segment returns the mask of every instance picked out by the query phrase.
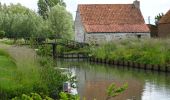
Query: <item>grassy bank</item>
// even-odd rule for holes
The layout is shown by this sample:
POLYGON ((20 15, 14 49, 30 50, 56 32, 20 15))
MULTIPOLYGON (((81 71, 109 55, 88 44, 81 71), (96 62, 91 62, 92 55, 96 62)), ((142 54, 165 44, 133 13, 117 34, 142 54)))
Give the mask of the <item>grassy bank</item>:
MULTIPOLYGON (((0 56, 0 90, 1 98, 5 99, 7 98, 11 98, 16 95, 19 95, 23 93, 28 93, 34 91, 35 91, 34 86, 36 86, 38 84, 42 83, 42 80, 40 76, 39 68, 38 67, 37 68, 38 64, 35 60, 35 54, 31 49, 25 48, 21 48, 11 46, 1 45, 0 56)), ((43 86, 43 85, 44 84, 40 85, 43 86)))
POLYGON ((8 89, 14 90, 17 86, 18 85, 16 81, 14 81, 15 79, 15 73, 17 69, 16 63, 15 62, 13 58, 11 57, 10 56, 8 53, 3 50, 0 49, 0 86, 1 90, 10 90, 8 89))
POLYGON ((147 40, 125 40, 115 41, 108 43, 100 45, 97 47, 91 47, 90 50, 91 55, 96 57, 99 58, 104 59, 117 60, 121 60, 137 62, 147 64, 169 64, 170 62, 170 39, 149 39, 147 40))
POLYGON ((44 57, 41 57, 37 56, 35 51, 34 50, 27 47, 9 46, 11 45, 0 44, 0 91, 0 95, 1 95, 0 99, 7 100, 5 99, 10 99, 16 96, 20 96, 22 94, 38 93, 39 94, 49 96, 53 98, 57 98, 59 93, 62 89, 62 85, 65 80, 66 82, 66 76, 62 75, 60 71, 58 71, 54 70, 54 63, 52 59, 44 57))

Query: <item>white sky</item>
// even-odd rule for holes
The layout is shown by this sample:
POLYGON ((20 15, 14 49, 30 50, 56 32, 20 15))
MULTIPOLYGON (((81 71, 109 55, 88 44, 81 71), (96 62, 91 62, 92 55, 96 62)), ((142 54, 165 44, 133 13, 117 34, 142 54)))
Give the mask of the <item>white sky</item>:
MULTIPOLYGON (((170 0, 139 0, 141 4, 141 10, 143 15, 146 22, 147 23, 148 23, 147 19, 149 15, 151 18, 151 23, 155 22, 154 21, 154 17, 159 13, 166 13, 170 8, 170 0)), ((74 18, 75 16, 76 11, 77 7, 77 4, 128 4, 133 3, 134 0, 63 0, 66 2, 67 6, 67 10, 71 12, 73 15, 74 18)), ((1 3, 5 3, 8 4, 13 3, 17 4, 15 3, 20 3, 25 6, 34 10, 37 11, 37 1, 39 0, 0 0, 1 3)))

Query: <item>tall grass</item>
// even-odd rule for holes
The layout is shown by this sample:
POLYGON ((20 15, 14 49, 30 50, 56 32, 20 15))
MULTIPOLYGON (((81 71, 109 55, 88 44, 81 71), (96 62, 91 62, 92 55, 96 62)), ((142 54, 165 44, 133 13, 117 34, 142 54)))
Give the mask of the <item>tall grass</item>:
POLYGON ((46 95, 55 98, 57 98, 59 93, 62 89, 63 82, 67 81, 67 79, 66 75, 61 74, 61 72, 57 70, 54 70, 54 68, 55 64, 51 58, 47 58, 43 56, 38 56, 34 50, 26 47, 10 46, 8 46, 0 44, 0 48, 1 46, 0 53, 0 99, 7 100, 5 99, 10 99, 16 96, 20 96, 22 94, 39 93, 37 94, 46 95))
POLYGON ((92 47, 90 51, 93 56, 104 59, 119 60, 123 60, 136 62, 150 64, 169 64, 170 62, 170 39, 148 39, 142 40, 142 39, 140 40, 127 40, 113 41, 109 43, 103 44, 97 47, 92 47))
POLYGON ((30 49, 23 47, 14 47, 12 46, 5 49, 7 51, 1 50, 0 51, 0 73, 0 94, 2 99, 8 99, 20 94, 25 93, 29 93, 35 91, 36 91, 35 88, 42 87, 44 85, 40 76, 39 67, 38 68, 38 63, 36 60, 35 52, 30 49))
POLYGON ((4 92, 2 91, 9 91, 9 89, 14 90, 17 85, 18 85, 16 81, 13 80, 16 79, 12 76, 15 76, 16 71, 17 67, 15 61, 14 63, 14 59, 12 59, 8 53, 3 50, 0 50, 0 94, 3 99, 3 94, 4 92))

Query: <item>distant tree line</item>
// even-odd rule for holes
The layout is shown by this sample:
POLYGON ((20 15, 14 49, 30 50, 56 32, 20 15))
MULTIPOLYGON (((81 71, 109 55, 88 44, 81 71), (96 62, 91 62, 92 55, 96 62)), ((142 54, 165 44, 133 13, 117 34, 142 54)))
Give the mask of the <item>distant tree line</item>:
POLYGON ((3 36, 10 39, 14 39, 15 41, 20 38, 24 38, 25 39, 29 37, 35 37, 44 38, 52 36, 62 36, 62 37, 71 39, 73 35, 73 24, 72 15, 68 12, 67 12, 65 7, 66 7, 65 3, 61 0, 39 0, 38 3, 38 13, 29 9, 25 7, 20 4, 11 4, 7 6, 6 4, 2 5, 0 2, 0 36, 2 39, 2 35, 3 36))

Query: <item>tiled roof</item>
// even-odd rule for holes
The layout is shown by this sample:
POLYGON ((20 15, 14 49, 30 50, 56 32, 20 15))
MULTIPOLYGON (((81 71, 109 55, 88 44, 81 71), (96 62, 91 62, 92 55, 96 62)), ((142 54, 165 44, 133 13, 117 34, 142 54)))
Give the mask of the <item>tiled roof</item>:
POLYGON ((160 19, 159 23, 164 23, 165 24, 170 23, 170 10, 160 19))
POLYGON ((82 21, 86 31, 89 32, 149 32, 149 29, 145 23, 142 15, 140 9, 136 8, 133 4, 82 4, 78 6, 78 10, 80 14, 81 18, 82 21))

